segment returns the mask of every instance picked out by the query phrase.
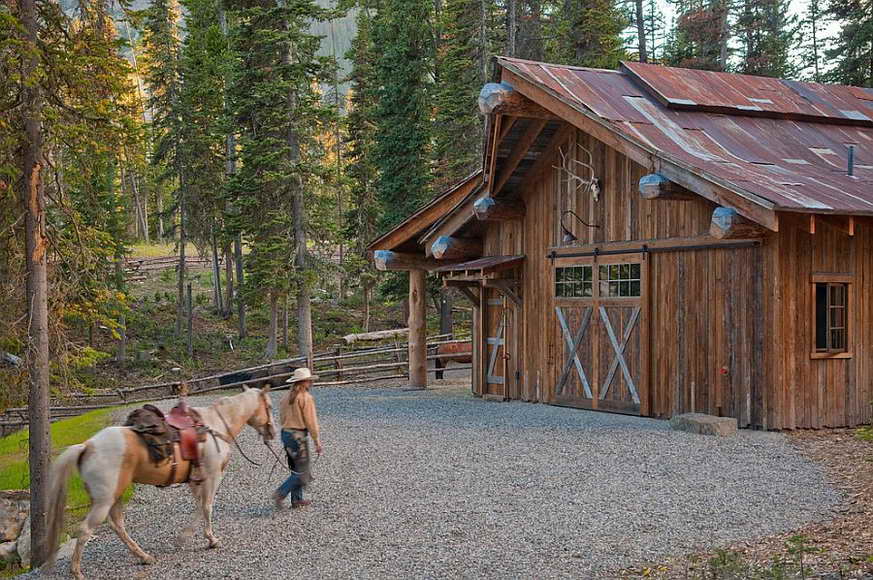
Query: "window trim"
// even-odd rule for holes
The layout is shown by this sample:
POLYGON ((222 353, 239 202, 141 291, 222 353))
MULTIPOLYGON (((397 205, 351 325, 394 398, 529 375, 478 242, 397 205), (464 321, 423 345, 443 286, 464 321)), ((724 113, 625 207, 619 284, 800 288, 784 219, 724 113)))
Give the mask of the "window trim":
POLYGON ((581 259, 577 258, 556 258, 551 266, 552 298, 558 304, 577 304, 581 302, 596 302, 606 304, 621 304, 641 300, 645 293, 645 288, 648 262, 643 254, 628 254, 620 256, 609 256, 609 260, 598 260, 594 258, 581 259), (600 278, 599 271, 599 265, 620 265, 623 264, 640 264, 640 296, 604 296, 600 294, 599 287, 600 278), (556 290, 557 274, 558 268, 580 266, 590 266, 592 270, 592 297, 565 297, 557 296, 556 290))
MULTIPOLYGON (((851 317, 854 310, 854 275, 843 273, 816 273, 811 276, 811 320, 812 326, 810 359, 848 359, 853 358, 853 326, 851 317), (832 351, 818 350, 816 346, 817 326, 817 284, 846 284, 845 324, 846 346, 844 350, 832 351)), ((828 301, 830 296, 828 291, 828 301)))

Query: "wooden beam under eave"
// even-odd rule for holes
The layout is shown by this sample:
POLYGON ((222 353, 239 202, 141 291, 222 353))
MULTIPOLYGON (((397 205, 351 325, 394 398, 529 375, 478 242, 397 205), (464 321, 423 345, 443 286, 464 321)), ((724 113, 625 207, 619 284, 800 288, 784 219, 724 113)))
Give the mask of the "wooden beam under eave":
POLYGON ((688 201, 699 197, 691 192, 679 186, 658 173, 652 173, 643 176, 639 182, 639 191, 642 198, 650 200, 671 200, 688 201))
POLYGON ((495 198, 491 196, 487 196, 477 199, 473 206, 473 213, 479 221, 505 221, 521 219, 525 216, 526 208, 524 202, 519 199, 495 198))
POLYGON ((491 189, 491 195, 493 196, 499 193, 502 189, 547 124, 546 120, 533 120, 515 146, 509 157, 503 165, 499 176, 491 189))
POLYGON ((450 260, 438 261, 432 258, 419 254, 396 252, 388 250, 378 250, 373 252, 373 261, 377 270, 382 271, 408 271, 415 270, 432 271, 440 267, 446 266, 455 263, 459 263, 463 260, 450 260))
POLYGON ((520 93, 507 83, 487 83, 482 87, 478 100, 479 111, 484 115, 505 115, 524 118, 535 118, 549 120, 557 120, 556 116, 520 93))
POLYGON ((460 238, 452 236, 440 236, 435 240, 431 246, 431 255, 438 260, 451 259, 472 258, 481 257, 483 250, 483 243, 481 239, 471 238, 460 238))
POLYGON ((750 192, 735 190, 698 175, 692 170, 678 162, 661 157, 656 151, 646 147, 611 126, 609 122, 592 113, 578 109, 503 66, 501 73, 501 78, 527 97, 536 102, 562 119, 645 167, 653 169, 668 179, 697 194, 719 205, 734 207, 739 213, 774 232, 779 230, 779 223, 774 204, 765 199, 750 192))
POLYGON ((728 240, 735 239, 750 239, 763 237, 767 231, 764 227, 740 215, 735 209, 726 207, 717 207, 712 214, 710 229, 710 235, 715 238, 728 240))

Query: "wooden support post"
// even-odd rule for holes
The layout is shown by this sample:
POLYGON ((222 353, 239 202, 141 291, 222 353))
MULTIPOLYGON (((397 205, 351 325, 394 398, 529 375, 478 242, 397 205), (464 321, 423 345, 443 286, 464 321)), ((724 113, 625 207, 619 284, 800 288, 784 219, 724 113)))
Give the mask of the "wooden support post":
POLYGON ((409 270, 409 318, 408 322, 409 330, 408 342, 409 360, 409 389, 425 389, 427 385, 427 356, 426 333, 426 272, 422 270, 409 270))
POLYGON ((483 244, 482 240, 473 238, 460 238, 449 236, 439 236, 433 243, 431 247, 431 251, 434 258, 438 260, 447 259, 456 259, 480 257, 483 251, 483 244))
POLYGON ((735 209, 724 207, 719 207, 714 210, 711 220, 710 235, 717 239, 739 239, 758 238, 763 236, 767 230, 762 226, 742 216, 735 209))
POLYGON ((518 199, 497 199, 490 196, 486 196, 477 200, 473 206, 473 212, 477 219, 481 221, 500 221, 521 219, 524 217, 526 209, 523 201, 518 199))
POLYGON ((657 173, 643 175, 639 182, 639 190, 640 194, 644 199, 683 200, 693 200, 696 196, 691 192, 683 188, 657 173))
POLYGON ((487 83, 483 87, 478 98, 479 111, 484 115, 494 115, 498 114, 516 117, 556 120, 557 117, 533 101, 514 90, 512 86, 506 83, 487 83))

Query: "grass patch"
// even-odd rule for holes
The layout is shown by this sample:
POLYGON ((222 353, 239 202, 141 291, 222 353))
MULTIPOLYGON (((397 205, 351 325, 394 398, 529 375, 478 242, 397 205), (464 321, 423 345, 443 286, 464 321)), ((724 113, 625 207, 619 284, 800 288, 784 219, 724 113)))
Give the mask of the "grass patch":
POLYGON ((134 244, 129 247, 131 251, 130 256, 134 258, 151 258, 175 255, 175 242, 170 243, 134 244))
MULTIPOLYGON (((27 460, 29 431, 25 429, 0 439, 0 489, 29 489, 29 465, 27 460)), ((95 410, 79 416, 55 422, 51 426, 53 456, 57 456, 64 449, 70 445, 81 443, 112 422, 111 416, 115 408, 95 410)), ((87 512, 90 502, 81 480, 77 474, 71 478, 68 490, 67 504, 68 510, 68 528, 70 522, 77 522, 87 512)), ((131 492, 131 487, 125 493, 124 500, 129 499, 131 492)))

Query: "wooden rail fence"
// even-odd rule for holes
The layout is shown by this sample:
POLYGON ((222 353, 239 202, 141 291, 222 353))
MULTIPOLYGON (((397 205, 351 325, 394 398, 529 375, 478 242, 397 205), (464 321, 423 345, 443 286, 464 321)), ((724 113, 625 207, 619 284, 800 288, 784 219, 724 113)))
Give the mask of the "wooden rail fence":
MULTIPOLYGON (((390 344, 371 347, 338 347, 332 350, 316 353, 314 359, 315 372, 321 377, 316 386, 334 386, 360 384, 408 378, 408 343, 396 341, 390 344)), ((79 415, 93 410, 176 397, 181 380, 156 384, 122 388, 91 393, 75 393, 51 400, 50 415, 52 421, 79 415)), ((304 361, 304 357, 295 357, 246 368, 187 380, 190 395, 240 387, 244 385, 259 387, 268 384, 277 389, 285 388, 285 381, 304 361)), ((26 407, 8 408, 0 414, 0 437, 28 426, 26 407)), ((470 339, 453 339, 451 335, 439 335, 428 338, 428 360, 441 360, 457 358, 458 354, 437 354, 439 345, 466 342, 470 339)), ((431 368, 427 372, 452 372, 472 369, 470 364, 439 369, 431 368)))

